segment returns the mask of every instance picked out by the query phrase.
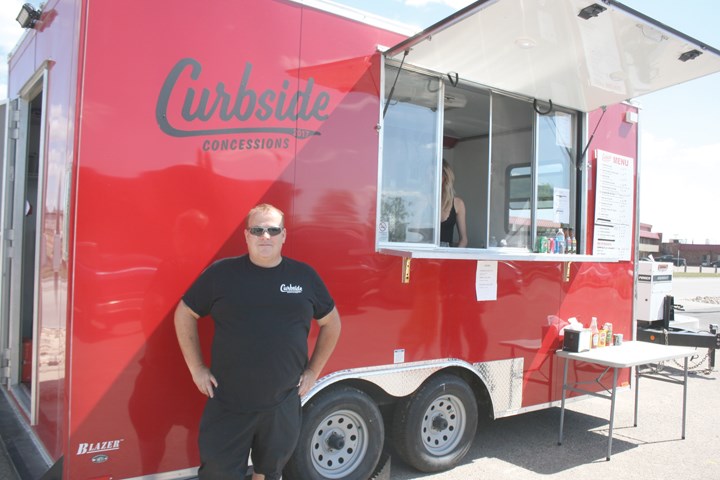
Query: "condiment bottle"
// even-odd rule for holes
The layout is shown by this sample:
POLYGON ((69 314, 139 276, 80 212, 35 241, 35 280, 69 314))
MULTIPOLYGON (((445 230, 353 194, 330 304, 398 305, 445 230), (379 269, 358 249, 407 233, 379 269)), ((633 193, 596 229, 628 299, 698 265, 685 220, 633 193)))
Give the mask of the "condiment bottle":
POLYGON ((591 348, 596 348, 598 347, 599 337, 599 333, 597 323, 597 318, 592 316, 590 328, 591 332, 591 348))
POLYGON ((612 323, 606 322, 603 327, 606 331, 606 345, 608 346, 612 346, 613 344, 613 338, 612 323))

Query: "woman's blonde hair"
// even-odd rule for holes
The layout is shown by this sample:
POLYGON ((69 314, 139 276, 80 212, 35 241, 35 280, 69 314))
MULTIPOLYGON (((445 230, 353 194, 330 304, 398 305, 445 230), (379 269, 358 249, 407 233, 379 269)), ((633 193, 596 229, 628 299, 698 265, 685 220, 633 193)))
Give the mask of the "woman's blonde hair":
POLYGON ((443 160, 442 177, 441 207, 441 214, 449 213, 452 208, 455 194, 454 187, 454 181, 455 179, 454 174, 449 164, 446 160, 443 160))

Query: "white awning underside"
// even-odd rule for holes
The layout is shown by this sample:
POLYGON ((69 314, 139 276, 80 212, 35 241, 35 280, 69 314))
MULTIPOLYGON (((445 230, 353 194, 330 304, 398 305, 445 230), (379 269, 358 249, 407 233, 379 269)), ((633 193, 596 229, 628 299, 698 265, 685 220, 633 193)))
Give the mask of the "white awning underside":
POLYGON ((693 79, 720 71, 720 52, 614 1, 605 0, 481 0, 388 50, 385 55, 400 61, 407 50, 406 63, 443 74, 456 71, 460 79, 567 107, 585 112, 633 98, 693 79), (587 19, 581 18, 580 11, 594 4, 606 9, 587 19), (683 62, 680 57, 696 55, 692 51, 700 54, 683 62))

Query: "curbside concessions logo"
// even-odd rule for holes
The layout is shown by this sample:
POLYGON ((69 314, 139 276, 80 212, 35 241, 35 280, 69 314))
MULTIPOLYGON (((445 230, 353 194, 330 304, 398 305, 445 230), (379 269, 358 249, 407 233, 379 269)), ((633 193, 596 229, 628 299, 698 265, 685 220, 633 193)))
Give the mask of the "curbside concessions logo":
POLYGON ((280 287, 280 291, 284 293, 286 293, 297 294, 302 293, 303 289, 301 286, 297 285, 287 284, 289 285, 283 284, 280 287))
POLYGON ((315 82, 313 78, 308 79, 303 89, 291 91, 289 79, 283 80, 280 88, 269 88, 259 89, 251 83, 253 64, 246 61, 239 85, 235 91, 228 91, 224 82, 220 81, 211 89, 201 85, 202 64, 193 58, 184 58, 177 62, 164 80, 156 105, 156 121, 163 132, 173 137, 210 136, 224 135, 229 137, 222 139, 206 138, 202 144, 203 151, 289 148, 289 136, 302 139, 321 134, 316 130, 295 128, 297 120, 312 120, 323 121, 328 118, 327 108, 330 102, 330 94, 324 91, 315 92, 315 82), (286 123, 293 126, 266 126, 270 120, 275 124, 286 123), (265 135, 257 136, 253 134, 274 134, 269 137, 265 135))

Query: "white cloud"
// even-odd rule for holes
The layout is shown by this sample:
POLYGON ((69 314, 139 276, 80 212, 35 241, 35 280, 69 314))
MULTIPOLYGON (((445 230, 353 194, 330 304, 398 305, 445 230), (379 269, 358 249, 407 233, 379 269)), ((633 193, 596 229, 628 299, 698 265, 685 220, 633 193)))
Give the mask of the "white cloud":
POLYGON ((665 239, 678 238, 701 243, 709 240, 713 243, 720 243, 720 224, 717 210, 720 205, 720 191, 717 174, 720 170, 717 165, 720 160, 720 143, 707 144, 688 147, 680 144, 673 138, 659 138, 647 132, 642 138, 641 153, 640 196, 640 221, 653 225, 653 231, 663 233, 665 239))
POLYGON ((15 46, 24 32, 16 21, 16 17, 20 11, 21 7, 25 2, 21 0, 2 0, 2 6, 0 6, 0 99, 7 98, 7 62, 9 53, 15 46))

